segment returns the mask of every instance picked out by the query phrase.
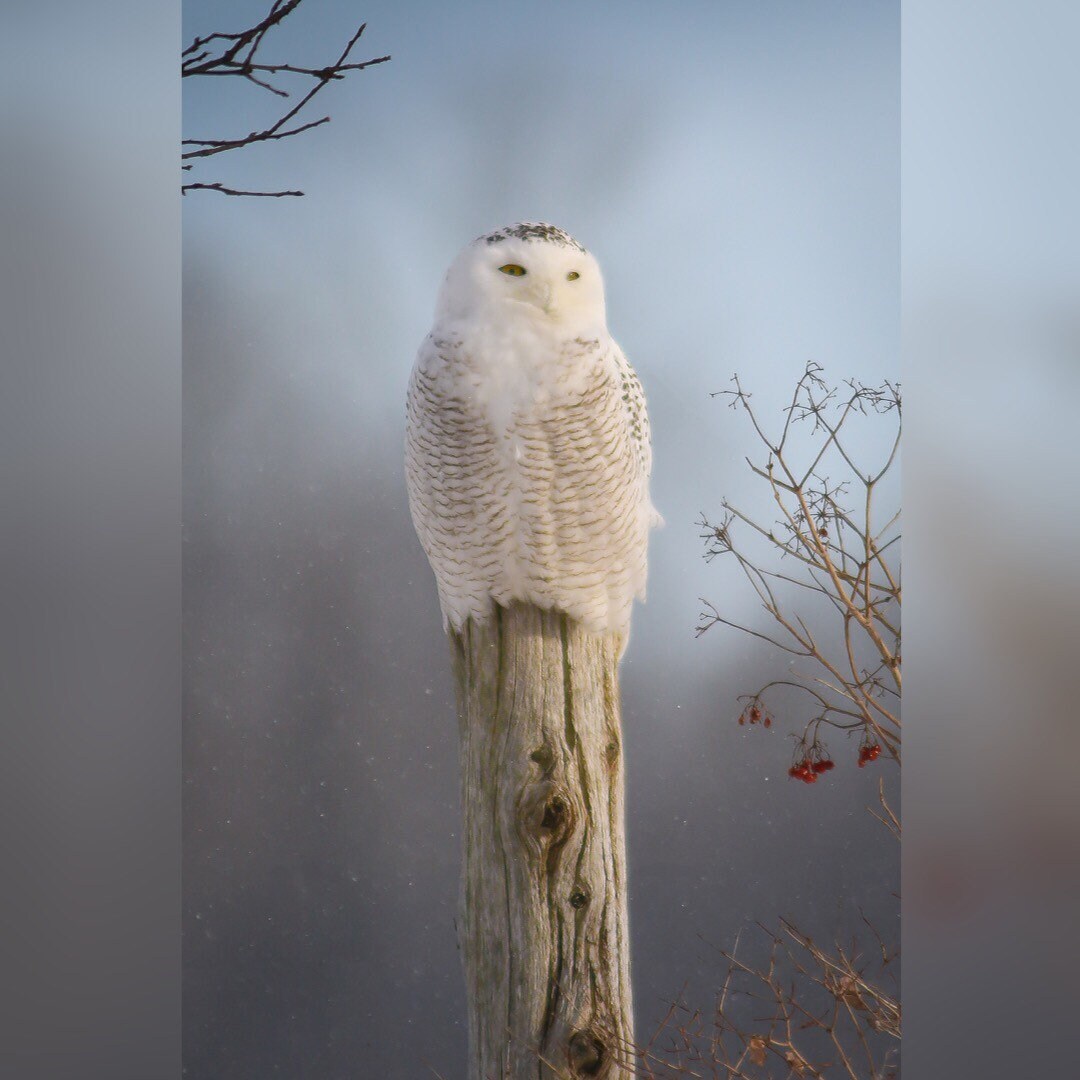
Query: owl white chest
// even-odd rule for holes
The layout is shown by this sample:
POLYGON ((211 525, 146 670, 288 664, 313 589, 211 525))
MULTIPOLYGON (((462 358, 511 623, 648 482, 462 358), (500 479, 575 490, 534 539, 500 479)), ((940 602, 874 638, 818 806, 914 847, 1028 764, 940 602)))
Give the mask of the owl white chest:
POLYGON ((509 324, 473 327, 462 339, 456 390, 481 411, 496 436, 512 435, 520 420, 529 420, 549 411, 556 404, 582 392, 585 382, 580 347, 557 323, 522 317, 509 324))

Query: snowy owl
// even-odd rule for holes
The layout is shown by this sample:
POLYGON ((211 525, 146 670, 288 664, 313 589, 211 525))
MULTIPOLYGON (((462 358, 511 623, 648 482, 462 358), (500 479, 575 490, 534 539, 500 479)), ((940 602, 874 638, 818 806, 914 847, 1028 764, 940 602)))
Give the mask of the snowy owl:
POLYGON ((546 223, 518 223, 477 238, 460 253, 447 273, 438 298, 433 327, 420 348, 410 379, 407 402, 406 474, 412 521, 435 574, 445 626, 459 631, 468 619, 482 620, 516 600, 567 614, 593 633, 627 636, 633 599, 645 596, 647 539, 650 527, 660 520, 649 499, 650 431, 641 383, 607 330, 602 276, 596 259, 567 232, 546 223))

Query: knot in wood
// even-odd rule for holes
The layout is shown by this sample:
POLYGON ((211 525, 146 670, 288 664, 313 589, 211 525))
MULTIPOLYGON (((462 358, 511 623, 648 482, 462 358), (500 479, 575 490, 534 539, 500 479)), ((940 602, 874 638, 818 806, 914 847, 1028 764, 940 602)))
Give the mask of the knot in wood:
POLYGON ((551 844, 561 843, 570 831, 573 814, 570 797, 564 789, 552 781, 543 780, 527 785, 523 792, 519 805, 520 821, 527 833, 536 839, 551 844))
POLYGON ((562 796, 556 794, 545 804, 540 828, 557 831, 566 813, 566 804, 562 796))
POLYGON ((589 901, 589 895, 587 890, 582 887, 577 887, 571 894, 569 898, 570 905, 576 910, 583 908, 589 901))
POLYGON ((570 1038, 567 1049, 567 1059, 573 1075, 577 1077, 599 1077, 607 1059, 607 1053, 605 1045, 593 1031, 577 1031, 570 1038))
POLYGON ((550 746, 545 743, 535 749, 530 755, 530 760, 537 764, 540 768, 543 775, 548 776, 554 767, 555 761, 555 756, 550 746))
POLYGON ((619 744, 615 741, 611 741, 604 747, 604 756, 608 770, 613 774, 618 773, 620 762, 620 751, 619 744))

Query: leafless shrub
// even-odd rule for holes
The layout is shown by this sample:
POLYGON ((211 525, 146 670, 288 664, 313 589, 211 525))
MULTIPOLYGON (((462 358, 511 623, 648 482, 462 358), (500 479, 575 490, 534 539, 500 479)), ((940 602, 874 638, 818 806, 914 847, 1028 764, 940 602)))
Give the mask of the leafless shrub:
MULTIPOLYGON (((723 555, 734 559, 774 624, 768 631, 737 623, 708 601, 697 630, 699 635, 720 623, 765 641, 804 664, 743 697, 739 724, 774 726, 773 698, 783 687, 810 704, 809 718, 800 722, 790 776, 811 784, 835 766, 825 742, 825 728, 858 736, 860 767, 882 755, 901 764, 900 694, 901 690, 899 513, 878 524, 874 495, 899 456, 901 403, 900 386, 887 382, 873 388, 851 380, 839 388, 825 383, 820 365, 810 363, 797 383, 778 438, 768 433, 736 375, 729 404, 745 414, 764 449, 764 460, 746 459, 753 474, 764 481, 778 518, 767 525, 725 499, 719 523, 701 518, 707 560, 723 555), (885 415, 895 427, 885 459, 871 470, 858 465, 847 438, 852 417, 885 415), (828 630, 791 606, 794 597, 823 604, 834 620, 828 630)), ((767 945, 767 959, 760 963, 722 950, 726 968, 714 1006, 706 1013, 677 998, 647 1045, 625 1048, 634 1075, 652 1080, 687 1077, 759 1080, 810 1078, 817 1080, 893 1080, 898 1077, 901 1018, 898 991, 899 953, 866 921, 870 948, 836 942, 823 948, 790 922, 782 919, 776 932, 758 923, 767 945)), ((879 782, 879 808, 870 810, 898 841, 901 823, 887 802, 883 780, 879 782)))
POLYGON ((779 518, 767 524, 725 499, 720 522, 701 517, 706 558, 733 557, 774 624, 770 632, 734 621, 707 600, 696 631, 699 636, 720 623, 763 640, 804 663, 738 700, 745 705, 738 722, 772 724, 771 695, 782 687, 794 688, 810 705, 809 718, 802 722, 789 775, 811 784, 834 764, 824 740, 827 727, 859 737, 859 766, 870 763, 883 753, 900 763, 901 725, 898 706, 901 688, 899 511, 880 523, 874 496, 899 456, 901 397, 899 385, 887 381, 876 387, 850 380, 841 387, 831 386, 823 379, 821 366, 811 362, 797 383, 778 438, 769 434, 736 375, 733 390, 721 392, 747 417, 764 451, 764 460, 746 458, 751 471, 765 482, 779 518), (846 425, 857 415, 889 416, 895 428, 889 453, 873 469, 859 465, 848 444, 846 425), (831 609, 836 633, 810 630, 809 620, 789 605, 793 592, 831 609), (747 539, 765 540, 777 564, 768 564, 747 539))
MULTIPOLYGON (((754 964, 739 957, 739 938, 730 952, 719 950, 726 966, 713 1008, 707 1013, 691 1007, 682 995, 674 1001, 647 1044, 624 1047, 622 1057, 632 1075, 650 1080, 673 1080, 678 1077, 719 1078, 726 1080, 790 1080, 797 1077, 818 1080, 899 1080, 902 1015, 899 994, 899 947, 890 945, 864 916, 868 946, 856 940, 823 947, 785 918, 775 932, 759 922, 756 926, 768 948, 766 961, 754 964)), ((899 838, 899 821, 885 799, 883 781, 879 786, 882 822, 899 838)))
MULTIPOLYGON (((310 80, 311 84, 305 93, 273 123, 263 129, 230 139, 183 139, 182 169, 190 172, 195 161, 259 143, 289 138, 329 122, 329 117, 293 124, 301 111, 331 82, 343 79, 348 72, 360 70, 389 61, 388 55, 356 63, 347 63, 348 58, 366 28, 364 23, 353 34, 336 60, 323 67, 312 68, 283 63, 264 63, 258 55, 270 31, 280 26, 284 19, 299 7, 302 0, 274 0, 268 14, 255 26, 235 33, 215 32, 195 39, 182 53, 182 77, 225 77, 245 80, 279 97, 290 98, 289 91, 275 84, 280 76, 310 80)), ((304 195, 298 190, 256 191, 230 188, 219 182, 190 182, 182 185, 182 194, 194 190, 213 190, 227 195, 275 197, 304 195)))
POLYGON ((758 925, 769 947, 766 963, 755 967, 737 958, 738 944, 731 952, 721 951, 727 967, 714 1009, 708 1013, 692 1009, 681 996, 672 1003, 665 1018, 647 1045, 627 1049, 633 1075, 651 1080, 668 1080, 675 1077, 722 1078, 726 1080, 786 1080, 793 1077, 821 1080, 894 1080, 899 1076, 898 1051, 902 1016, 892 976, 898 953, 887 948, 871 927, 875 945, 869 955, 862 956, 856 943, 824 949, 785 920, 777 933, 758 925))

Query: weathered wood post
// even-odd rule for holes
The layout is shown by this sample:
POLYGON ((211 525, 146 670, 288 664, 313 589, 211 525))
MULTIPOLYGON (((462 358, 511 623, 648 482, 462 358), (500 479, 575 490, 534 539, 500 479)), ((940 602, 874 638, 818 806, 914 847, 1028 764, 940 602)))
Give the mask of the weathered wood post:
POLYGON ((584 1077, 623 1080, 632 1074, 625 1064, 633 1033, 629 969, 622 744, 617 669, 622 642, 617 637, 592 635, 564 615, 518 602, 484 622, 468 621, 459 633, 450 631, 457 680, 464 823, 459 933, 469 1000, 470 1080, 577 1080, 584 1077))

